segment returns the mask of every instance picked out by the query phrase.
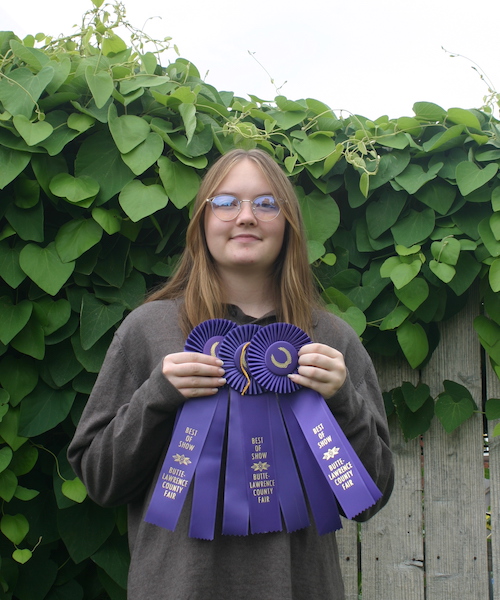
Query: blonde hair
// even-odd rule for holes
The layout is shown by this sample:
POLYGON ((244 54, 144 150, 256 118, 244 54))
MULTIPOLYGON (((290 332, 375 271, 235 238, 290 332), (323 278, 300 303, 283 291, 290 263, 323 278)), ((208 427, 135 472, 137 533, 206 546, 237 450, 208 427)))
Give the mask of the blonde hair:
POLYGON ((221 281, 207 245, 204 227, 204 213, 207 204, 206 199, 212 196, 217 188, 235 164, 242 160, 252 160, 260 169, 267 180, 275 197, 283 201, 281 207, 286 221, 284 241, 274 269, 272 291, 276 314, 278 321, 292 323, 310 332, 312 324, 312 310, 319 306, 319 299, 313 283, 311 270, 307 258, 307 251, 303 223, 297 198, 291 183, 279 166, 267 153, 258 149, 247 150, 235 149, 222 156, 208 171, 202 182, 195 201, 193 215, 187 230, 185 248, 176 271, 166 284, 148 297, 147 301, 183 298, 180 318, 183 331, 187 336, 192 328, 205 320, 226 317, 226 312, 221 281))

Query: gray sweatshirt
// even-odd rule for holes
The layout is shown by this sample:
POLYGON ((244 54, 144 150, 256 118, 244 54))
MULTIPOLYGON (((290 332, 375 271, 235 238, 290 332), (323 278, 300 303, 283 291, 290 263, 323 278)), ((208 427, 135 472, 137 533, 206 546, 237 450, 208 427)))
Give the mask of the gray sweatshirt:
MULTIPOLYGON (((179 326, 178 301, 158 301, 143 305, 131 313, 117 330, 68 452, 69 461, 77 474, 84 482, 92 499, 102 506, 128 505, 128 530, 131 559, 128 584, 128 600, 313 600, 319 598, 344 600, 344 592, 334 534, 319 536, 314 525, 290 534, 285 532, 240 536, 222 536, 219 528, 213 541, 188 538, 191 497, 187 497, 176 530, 172 532, 145 522, 144 516, 171 437, 175 413, 184 400, 180 392, 162 375, 162 360, 165 355, 183 350, 185 340, 179 326)), ((346 323, 327 312, 317 311, 314 315, 313 341, 327 344, 343 353, 349 374, 343 386, 327 403, 353 447, 383 494, 379 502, 356 519, 362 521, 372 516, 387 502, 393 486, 393 469, 385 411, 376 376, 370 358, 355 333, 346 323)), ((245 315, 236 306, 229 306, 227 318, 240 325, 249 322, 266 325, 276 320, 271 314, 258 320, 245 315)))

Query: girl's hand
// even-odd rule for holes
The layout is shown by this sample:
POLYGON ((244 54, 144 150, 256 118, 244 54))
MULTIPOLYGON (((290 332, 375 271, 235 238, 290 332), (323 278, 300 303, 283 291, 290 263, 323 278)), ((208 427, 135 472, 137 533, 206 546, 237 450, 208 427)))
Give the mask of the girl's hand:
POLYGON ((318 392, 326 399, 332 397, 342 386, 345 381, 347 374, 343 356, 340 352, 327 345, 318 343, 311 343, 302 347, 299 352, 299 361, 298 374, 290 374, 289 377, 295 383, 314 390, 318 392))
POLYGON ((180 392, 186 399, 196 397, 214 395, 220 387, 224 385, 226 381, 223 377, 225 372, 222 367, 223 362, 219 359, 212 356, 194 352, 182 352, 170 354, 164 357, 162 370, 164 375, 180 392))

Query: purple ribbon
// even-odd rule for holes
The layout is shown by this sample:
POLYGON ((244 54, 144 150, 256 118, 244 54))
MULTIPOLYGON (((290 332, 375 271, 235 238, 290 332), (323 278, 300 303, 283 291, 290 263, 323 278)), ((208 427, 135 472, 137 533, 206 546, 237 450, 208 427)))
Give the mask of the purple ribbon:
POLYGON ((173 531, 177 523, 207 435, 215 412, 216 402, 207 402, 203 399, 196 399, 185 403, 178 420, 147 511, 145 521, 173 531))
MULTIPOLYGON (((301 388, 289 380, 288 374, 297 371, 299 347, 311 341, 301 329, 289 324, 277 323, 265 327, 255 335, 247 354, 247 358, 250 371, 257 381, 268 389, 286 395, 281 397, 281 405, 289 433, 292 439, 304 482, 308 478, 309 472, 308 467, 297 454, 297 445, 303 447, 287 405, 291 410, 307 443, 308 448, 329 486, 348 518, 352 518, 375 503, 382 495, 354 451, 344 434, 340 435, 341 429, 321 396, 315 391, 305 388, 301 388)), ((306 483, 306 489, 315 495, 314 488, 309 488, 306 483)))
POLYGON ((302 486, 297 470, 298 465, 318 532, 322 534, 341 529, 338 503, 348 518, 354 517, 374 504, 382 495, 353 449, 322 397, 318 393, 293 383, 288 377, 288 373, 297 372, 298 350, 311 340, 302 330, 290 324, 277 323, 264 327, 245 325, 239 327, 227 320, 210 320, 194 328, 184 349, 219 356, 223 361, 230 392, 222 388, 215 396, 186 401, 178 413, 172 440, 155 487, 145 520, 171 530, 175 528, 191 482, 195 478, 189 536, 210 540, 214 539, 215 526, 226 423, 229 405, 222 531, 225 535, 244 535, 282 530, 282 515, 288 532, 306 527, 310 524, 302 486))
POLYGON ((250 324, 239 327, 228 334, 221 346, 220 355, 224 362, 227 380, 231 388, 230 414, 223 533, 242 535, 248 534, 248 518, 251 534, 282 530, 281 512, 289 532, 310 525, 303 491, 278 404, 276 395, 267 393, 248 373, 246 361, 246 350, 255 335, 262 327, 250 324))
MULTIPOLYGON (((176 526, 213 420, 220 399, 227 395, 227 391, 221 390, 213 397, 187 400, 180 409, 170 443, 144 519, 148 522, 173 531, 176 526)), ((185 350, 217 355, 217 350, 225 335, 237 325, 227 320, 210 320, 201 324, 192 331, 186 342, 185 350)), ((214 482, 213 462, 209 461, 202 461, 202 466, 210 464, 210 476, 205 478, 202 470, 199 474, 201 479, 210 479, 208 493, 212 501, 207 512, 208 517, 213 519, 212 523, 204 524, 198 531, 196 520, 191 526, 191 531, 194 537, 205 537, 212 530, 216 512, 213 510, 214 482)), ((224 431, 225 423, 223 406, 220 410, 216 429, 224 431)), ((204 496, 204 492, 196 491, 197 507, 200 503, 199 498, 204 496)), ((220 442, 216 441, 210 453, 216 453, 220 442)), ((218 477, 215 477, 215 499, 217 495, 218 477)), ((215 437, 217 433, 213 433, 211 437, 215 437)), ((220 471, 220 456, 218 460, 220 471)))

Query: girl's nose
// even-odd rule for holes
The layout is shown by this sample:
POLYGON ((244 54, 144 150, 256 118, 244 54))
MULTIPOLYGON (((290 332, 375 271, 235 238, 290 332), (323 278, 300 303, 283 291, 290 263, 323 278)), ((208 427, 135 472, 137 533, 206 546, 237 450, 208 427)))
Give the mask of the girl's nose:
POLYGON ((249 223, 256 224, 257 220, 254 213, 252 209, 252 201, 245 200, 240 203, 241 208, 236 220, 239 223, 244 223, 242 224, 249 223))

